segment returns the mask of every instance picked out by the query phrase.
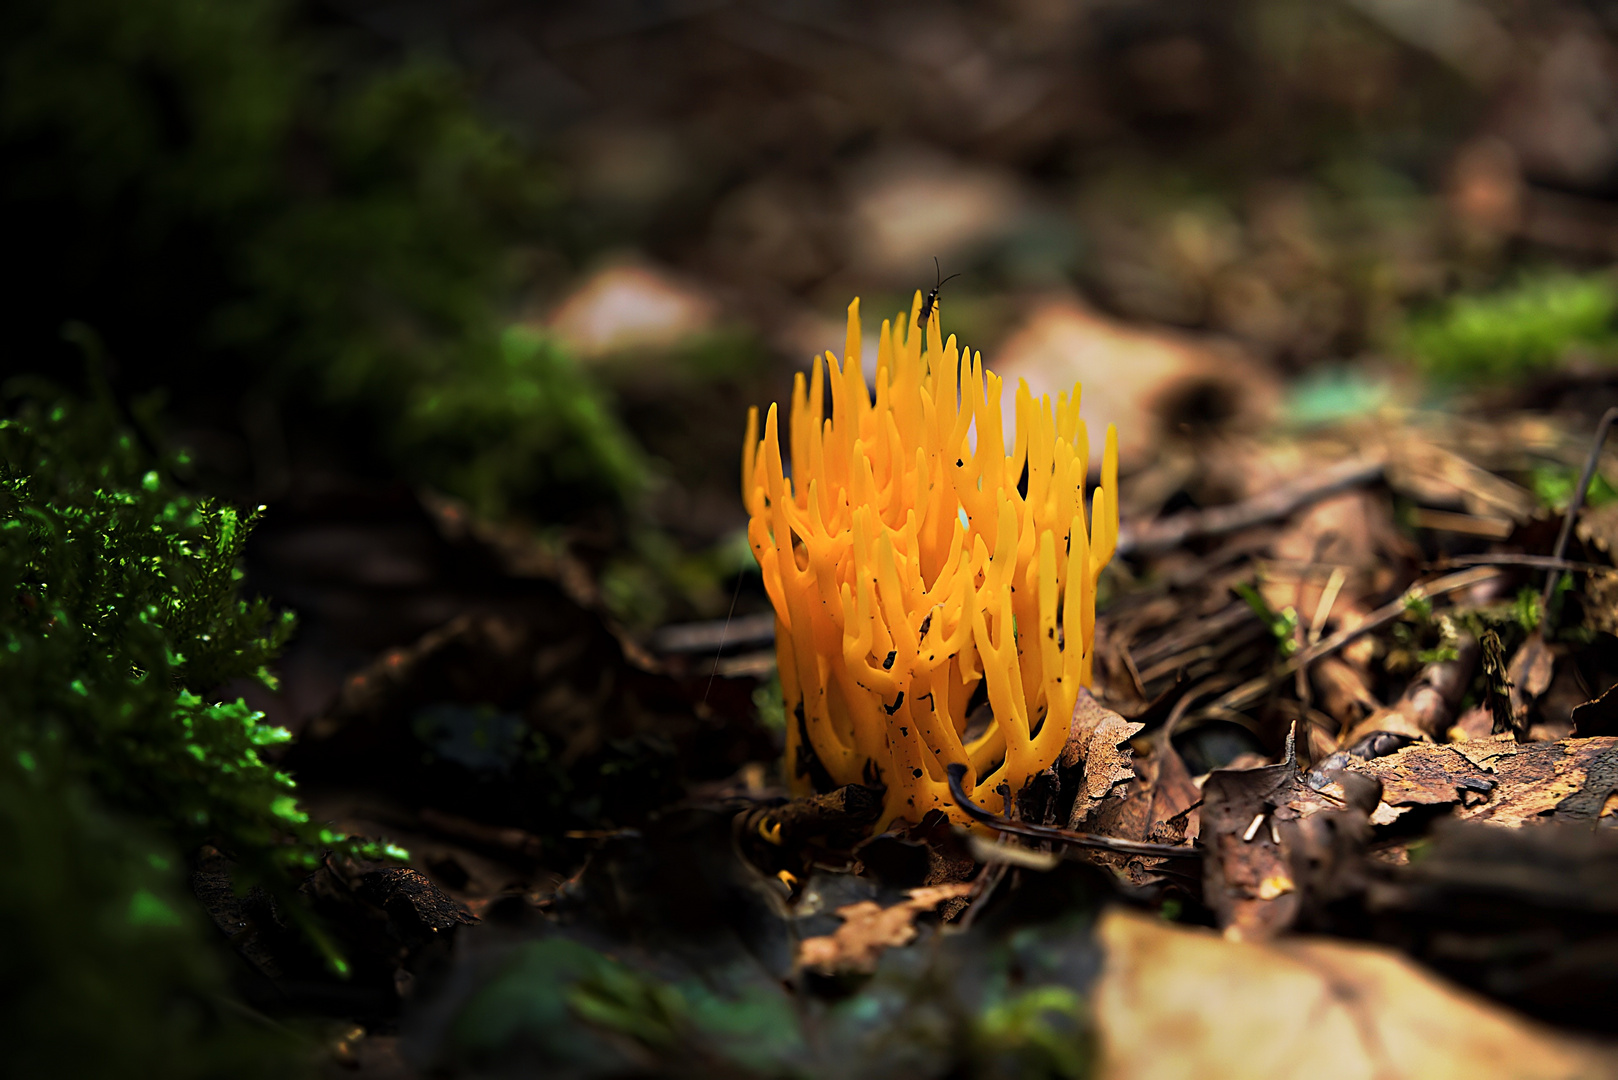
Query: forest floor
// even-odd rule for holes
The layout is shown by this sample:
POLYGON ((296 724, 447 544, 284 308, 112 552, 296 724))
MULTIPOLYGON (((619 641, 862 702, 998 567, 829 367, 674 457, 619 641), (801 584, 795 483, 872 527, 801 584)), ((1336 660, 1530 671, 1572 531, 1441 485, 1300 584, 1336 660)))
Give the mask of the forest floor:
MULTIPOLYGON (((1618 458, 1548 412, 1481 400, 1458 412, 1382 408, 1341 421, 1250 436, 1224 431, 1163 448, 1125 475, 1123 535, 1098 616, 1096 681, 1077 709, 1061 763, 1021 800, 1021 819, 973 835, 934 818, 868 838, 869 802, 850 789, 790 801, 778 780, 781 731, 769 721, 772 621, 751 613, 631 635, 607 614, 587 565, 518 531, 479 524, 450 500, 338 484, 267 522, 255 548, 254 578, 302 611, 305 629, 286 660, 283 698, 329 699, 289 755, 315 816, 407 848, 408 868, 330 864, 306 885, 357 957, 354 978, 336 982, 284 957, 270 917, 198 874, 199 893, 239 947, 250 1001, 270 1013, 318 1011, 356 1025, 332 1042, 333 1076, 497 1075, 537 1066, 551 1075, 925 1075, 1284 1076, 1301 1060, 1314 1076, 1494 1075, 1581 1076, 1618 1074, 1608 1009, 1618 825, 1618 572, 1611 557, 1618 507, 1603 497, 1618 458), (414 644, 365 655, 367 634, 415 621, 427 627, 414 644), (1546 506, 1588 466, 1596 505, 1546 506)), ((1575 373, 1539 386, 1542 401, 1586 393, 1575 373)))

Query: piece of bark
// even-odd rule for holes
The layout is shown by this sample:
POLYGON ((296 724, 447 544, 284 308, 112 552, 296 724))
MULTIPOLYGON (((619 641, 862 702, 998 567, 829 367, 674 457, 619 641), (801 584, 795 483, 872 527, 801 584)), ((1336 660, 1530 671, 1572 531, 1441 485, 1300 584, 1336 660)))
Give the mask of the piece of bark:
POLYGON ((351 886, 357 896, 387 913, 397 932, 412 949, 418 949, 437 936, 454 930, 457 926, 474 924, 479 921, 464 905, 440 889, 425 875, 411 867, 382 867, 361 872, 351 886))
POLYGON ((1381 820, 1389 820, 1388 811, 1417 806, 1455 806, 1455 818, 1515 827, 1558 818, 1599 816, 1607 796, 1618 784, 1618 737, 1561 740, 1557 742, 1517 744, 1509 735, 1445 745, 1415 743, 1388 757, 1350 764, 1349 771, 1377 778, 1382 784, 1381 820))
POLYGON ((1618 967, 1612 961, 1618 938, 1618 830, 1552 822, 1530 829, 1502 829, 1474 822, 1441 821, 1432 831, 1421 858, 1390 872, 1367 891, 1366 900, 1375 936, 1398 947, 1440 972, 1542 1019, 1608 1033, 1613 1030, 1611 1003, 1618 994, 1618 967))

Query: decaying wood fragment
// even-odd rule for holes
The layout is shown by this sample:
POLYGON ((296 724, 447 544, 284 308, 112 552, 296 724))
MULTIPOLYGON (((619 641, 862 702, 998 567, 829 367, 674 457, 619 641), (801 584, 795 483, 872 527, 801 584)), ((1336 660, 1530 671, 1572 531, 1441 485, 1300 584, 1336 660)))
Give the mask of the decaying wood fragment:
POLYGON ((1418 742, 1387 756, 1348 764, 1350 772, 1376 778, 1382 785, 1381 805, 1372 820, 1391 820, 1402 810, 1419 806, 1454 806, 1455 818, 1515 827, 1558 818, 1599 817, 1609 794, 1618 789, 1618 737, 1574 738, 1552 742, 1519 744, 1507 736, 1442 745, 1418 742))

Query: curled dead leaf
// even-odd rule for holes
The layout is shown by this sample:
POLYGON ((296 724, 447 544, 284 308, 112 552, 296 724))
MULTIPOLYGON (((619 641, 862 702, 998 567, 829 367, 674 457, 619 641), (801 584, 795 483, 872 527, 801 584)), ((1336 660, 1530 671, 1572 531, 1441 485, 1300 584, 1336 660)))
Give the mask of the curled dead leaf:
POLYGON ((1386 732, 1411 738, 1433 740, 1441 737, 1454 722, 1455 711, 1470 683, 1478 664, 1480 651, 1478 641, 1470 635, 1462 635, 1456 645, 1456 655, 1452 658, 1429 663, 1418 673, 1393 707, 1377 710, 1346 731, 1340 740, 1342 746, 1352 746, 1373 733, 1386 732))
POLYGON ((917 936, 914 920, 919 914, 933 910, 946 900, 967 897, 973 888, 970 882, 909 889, 909 900, 884 908, 872 901, 863 901, 838 908, 836 914, 845 921, 833 934, 808 938, 798 944, 798 966, 830 974, 838 972, 872 972, 885 949, 907 944, 917 936))
POLYGON ((1613 734, 1618 731, 1618 690, 1616 685, 1594 699, 1576 706, 1571 713, 1572 735, 1579 737, 1587 737, 1613 734))
POLYGON ((1368 816, 1380 793, 1373 780, 1343 772, 1341 754, 1310 773, 1299 772, 1290 741, 1287 758, 1279 764, 1238 771, 1218 769, 1204 781, 1200 839, 1207 852, 1203 868, 1203 898, 1228 936, 1241 940, 1264 940, 1299 924, 1310 925, 1322 909, 1363 889, 1363 851, 1371 832, 1368 816))
POLYGON ((1060 763, 1065 769, 1083 764, 1083 779, 1069 818, 1069 828, 1078 829, 1110 798, 1123 797, 1121 786, 1134 778, 1133 752, 1127 743, 1145 725, 1128 720, 1097 702, 1087 689, 1080 689, 1076 702, 1068 740, 1061 754, 1060 763))
POLYGON ((1508 670, 1512 730, 1520 738, 1526 738, 1530 725, 1529 712, 1533 705, 1549 688, 1555 669, 1555 655, 1539 631, 1534 631, 1523 643, 1512 657, 1508 670))

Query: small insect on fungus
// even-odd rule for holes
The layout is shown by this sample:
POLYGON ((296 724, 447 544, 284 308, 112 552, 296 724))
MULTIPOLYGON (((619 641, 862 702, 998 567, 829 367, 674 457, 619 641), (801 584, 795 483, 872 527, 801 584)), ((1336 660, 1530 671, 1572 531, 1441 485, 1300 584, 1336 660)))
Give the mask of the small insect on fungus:
POLYGON ((942 284, 960 275, 958 272, 942 279, 936 277, 942 270, 935 255, 935 286, 929 293, 922 304, 918 318, 918 327, 924 331, 935 307, 942 284))

